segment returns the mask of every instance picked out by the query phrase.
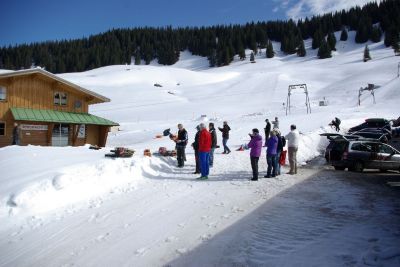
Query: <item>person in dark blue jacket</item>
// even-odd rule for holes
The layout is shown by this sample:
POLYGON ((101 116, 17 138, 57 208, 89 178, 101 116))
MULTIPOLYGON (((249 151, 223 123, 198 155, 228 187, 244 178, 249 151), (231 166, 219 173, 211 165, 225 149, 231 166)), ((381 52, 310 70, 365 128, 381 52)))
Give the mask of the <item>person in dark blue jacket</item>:
POLYGON ((180 168, 184 167, 184 161, 186 160, 185 149, 188 142, 188 134, 186 130, 187 129, 184 129, 182 124, 178 124, 178 134, 176 139, 175 139, 177 154, 178 167, 180 168))
POLYGON ((227 144, 229 137, 229 132, 231 129, 228 124, 227 121, 224 121, 223 124, 223 128, 217 128, 222 132, 223 144, 224 148, 224 152, 221 154, 229 154, 231 151, 227 145, 227 144))
POLYGON ((214 151, 217 147, 217 136, 216 131, 214 127, 214 123, 209 123, 209 132, 211 135, 211 147, 209 159, 209 166, 212 167, 213 167, 214 159, 214 151))

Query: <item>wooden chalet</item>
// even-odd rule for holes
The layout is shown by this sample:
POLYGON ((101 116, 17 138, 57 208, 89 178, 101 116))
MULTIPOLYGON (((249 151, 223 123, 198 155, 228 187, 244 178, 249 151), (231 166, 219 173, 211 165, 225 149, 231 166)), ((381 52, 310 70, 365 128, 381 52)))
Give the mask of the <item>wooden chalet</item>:
POLYGON ((109 102, 110 99, 72 83, 40 68, 24 70, 0 72, 0 147, 11 145, 14 123, 18 123, 20 135, 20 145, 65 146, 77 146, 89 144, 105 147, 108 133, 111 126, 117 126, 117 123, 88 113, 89 105, 100 103, 109 102))

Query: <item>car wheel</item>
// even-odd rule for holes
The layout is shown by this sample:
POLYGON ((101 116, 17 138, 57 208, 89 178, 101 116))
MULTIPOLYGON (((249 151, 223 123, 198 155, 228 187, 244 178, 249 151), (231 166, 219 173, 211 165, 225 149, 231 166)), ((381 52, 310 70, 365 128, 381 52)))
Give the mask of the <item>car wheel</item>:
POLYGON ((345 170, 345 167, 339 166, 334 166, 334 169, 337 170, 345 170))
POLYGON ((364 167, 362 162, 358 161, 354 163, 353 171, 354 170, 356 172, 362 172, 364 167))

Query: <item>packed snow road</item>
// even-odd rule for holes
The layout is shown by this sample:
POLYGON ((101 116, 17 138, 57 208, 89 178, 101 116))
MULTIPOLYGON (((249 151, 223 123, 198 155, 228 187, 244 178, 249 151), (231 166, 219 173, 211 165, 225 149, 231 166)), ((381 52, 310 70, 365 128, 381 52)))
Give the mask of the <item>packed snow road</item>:
POLYGON ((64 212, 48 217, 33 217, 25 223, 16 223, 14 227, 0 232, 0 266, 291 266, 299 264, 305 266, 399 266, 400 260, 400 188, 387 186, 385 180, 398 181, 400 176, 396 173, 379 174, 372 172, 363 175, 347 172, 339 172, 321 165, 322 160, 301 169, 296 176, 282 175, 274 179, 262 179, 257 182, 248 182, 248 173, 228 172, 209 181, 195 181, 187 170, 171 169, 178 178, 149 178, 135 188, 91 202, 89 207, 64 212))
POLYGON ((392 187, 388 184, 399 184, 400 176, 397 172, 381 174, 373 171, 361 174, 349 172, 337 171, 325 166, 320 171, 307 173, 313 174, 309 178, 282 192, 234 225, 186 255, 171 262, 168 266, 352 266, 400 266, 400 187, 392 187))

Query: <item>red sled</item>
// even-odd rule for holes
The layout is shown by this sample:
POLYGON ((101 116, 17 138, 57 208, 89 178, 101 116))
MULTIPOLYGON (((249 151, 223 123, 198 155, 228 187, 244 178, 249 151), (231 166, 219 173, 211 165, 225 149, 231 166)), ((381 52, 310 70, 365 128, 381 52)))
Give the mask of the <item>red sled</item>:
POLYGON ((281 166, 285 165, 286 161, 286 157, 287 151, 285 150, 281 152, 280 156, 279 163, 281 166))

